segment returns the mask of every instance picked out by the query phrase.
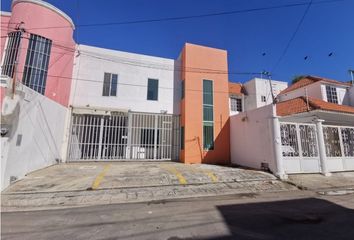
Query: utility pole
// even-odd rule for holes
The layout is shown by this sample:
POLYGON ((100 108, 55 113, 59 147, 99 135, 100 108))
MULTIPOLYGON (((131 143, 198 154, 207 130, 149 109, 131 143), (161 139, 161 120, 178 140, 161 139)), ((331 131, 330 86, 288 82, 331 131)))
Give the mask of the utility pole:
POLYGON ((354 85, 354 70, 353 69, 349 69, 348 72, 350 73, 351 77, 351 84, 354 85))
POLYGON ((21 43, 22 35, 25 31, 25 29, 20 26, 23 24, 24 24, 24 22, 20 22, 15 28, 15 30, 20 32, 21 33, 19 37, 19 47, 16 58, 14 62, 14 72, 12 82, 12 99, 14 99, 16 91, 17 74, 17 70, 19 59, 19 58, 21 51, 21 43))
POLYGON ((271 76, 270 72, 266 71, 263 71, 262 74, 268 77, 268 80, 270 85, 270 89, 272 97, 272 103, 274 104, 276 103, 276 99, 273 92, 273 88, 272 83, 271 76))

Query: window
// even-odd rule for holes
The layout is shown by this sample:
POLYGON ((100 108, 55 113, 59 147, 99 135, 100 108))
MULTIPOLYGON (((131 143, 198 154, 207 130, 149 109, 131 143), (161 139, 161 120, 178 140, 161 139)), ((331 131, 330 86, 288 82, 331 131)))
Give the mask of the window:
POLYGON ((147 97, 147 100, 153 100, 157 101, 158 99, 158 80, 156 79, 148 79, 147 97))
POLYGON ((235 111, 242 112, 242 99, 234 97, 231 97, 230 99, 231 111, 237 112, 235 111))
POLYGON ((266 102, 266 96, 261 95, 263 96, 261 96, 261 101, 264 102, 266 102))
POLYGON ((185 93, 185 82, 183 79, 181 86, 181 99, 184 99, 185 93))
POLYGON ((5 52, 5 56, 4 61, 2 68, 2 74, 10 77, 13 78, 14 73, 15 69, 15 65, 17 58, 19 48, 21 39, 21 32, 19 31, 15 31, 17 32, 12 32, 8 34, 7 45, 5 52))
POLYGON ((51 40, 38 35, 32 34, 30 36, 29 42, 25 64, 24 69, 23 80, 22 80, 25 85, 42 94, 46 93, 45 92, 47 75, 51 48, 52 44, 51 40))
POLYGON ((104 73, 103 93, 102 95, 105 96, 117 96, 117 87, 118 75, 116 74, 108 73, 104 73))
POLYGON ((184 128, 182 125, 181 130, 181 140, 180 138, 181 142, 181 148, 183 151, 184 147, 184 128))
POLYGON ((213 111, 213 82, 209 80, 203 80, 203 148, 206 150, 213 150, 214 148, 214 132, 213 111))
POLYGON ((338 103, 338 101, 336 87, 330 86, 326 86, 327 100, 328 102, 333 103, 338 103))

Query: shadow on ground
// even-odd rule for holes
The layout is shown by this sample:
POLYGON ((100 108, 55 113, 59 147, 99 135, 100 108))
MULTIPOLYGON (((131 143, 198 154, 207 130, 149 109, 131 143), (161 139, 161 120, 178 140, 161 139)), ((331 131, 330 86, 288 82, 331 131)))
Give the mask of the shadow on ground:
POLYGON ((322 239, 354 239, 354 211, 335 204, 326 200, 311 198, 303 199, 249 204, 233 205, 217 206, 225 221, 231 233, 231 236, 214 238, 217 239, 322 239))

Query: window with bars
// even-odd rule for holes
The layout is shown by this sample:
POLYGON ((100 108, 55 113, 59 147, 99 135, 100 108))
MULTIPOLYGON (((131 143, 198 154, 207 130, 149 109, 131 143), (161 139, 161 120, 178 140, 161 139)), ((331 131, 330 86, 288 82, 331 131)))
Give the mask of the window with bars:
POLYGON ((242 99, 240 98, 235 97, 231 97, 230 100, 231 111, 232 111, 236 112, 234 111, 242 112, 242 99))
POLYGON ((148 79, 147 97, 147 100, 152 100, 157 101, 158 99, 158 79, 148 79))
POLYGON ((8 34, 7 41, 7 45, 5 50, 3 66, 2 65, 2 70, 1 75, 6 75, 12 78, 13 78, 15 69, 15 65, 17 60, 18 53, 20 45, 22 33, 20 31, 16 31, 8 34))
POLYGON ((213 111, 213 82, 210 80, 203 80, 203 148, 206 150, 213 150, 214 148, 214 132, 213 111))
POLYGON ((326 86, 327 101, 333 103, 338 103, 338 101, 336 87, 330 86, 326 86))
POLYGON ((23 80, 22 80, 25 85, 42 94, 46 93, 45 92, 47 75, 48 70, 52 40, 34 34, 30 34, 29 42, 25 64, 24 69, 23 80))
POLYGON ((105 96, 117 96, 117 92, 118 76, 117 74, 108 73, 104 73, 103 91, 102 95, 105 96))

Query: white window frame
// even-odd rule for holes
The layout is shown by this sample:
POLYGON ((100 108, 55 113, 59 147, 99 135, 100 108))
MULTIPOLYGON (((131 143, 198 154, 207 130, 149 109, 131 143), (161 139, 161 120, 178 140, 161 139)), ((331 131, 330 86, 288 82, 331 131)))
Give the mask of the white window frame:
POLYGON ((104 72, 103 87, 102 92, 102 96, 107 97, 112 97, 110 96, 116 97, 118 92, 118 74, 114 73, 104 72), (109 76, 109 80, 108 84, 109 88, 108 87, 108 92, 109 93, 105 94, 105 75, 108 74, 109 76), (117 80, 116 79, 115 89, 116 87, 115 91, 115 95, 112 94, 113 84, 112 80, 114 75, 115 75, 117 80))
POLYGON ((242 112, 243 110, 243 105, 242 98, 237 96, 230 96, 230 110, 233 112, 242 112), (240 109, 237 108, 240 107, 240 109))
POLYGON ((337 88, 335 86, 327 85, 326 86, 326 92, 327 98, 327 102, 338 104, 338 95, 337 88))

